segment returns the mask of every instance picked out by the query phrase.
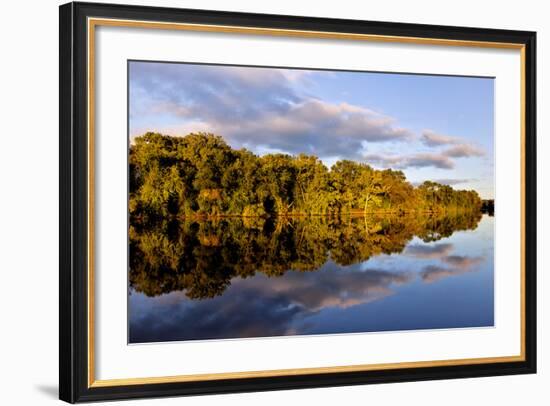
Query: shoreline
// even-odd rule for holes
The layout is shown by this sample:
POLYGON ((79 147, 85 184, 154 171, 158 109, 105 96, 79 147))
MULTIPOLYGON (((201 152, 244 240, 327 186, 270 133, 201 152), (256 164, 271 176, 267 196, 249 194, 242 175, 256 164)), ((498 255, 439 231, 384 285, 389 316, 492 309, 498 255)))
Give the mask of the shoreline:
POLYGON ((347 218, 351 217, 356 218, 388 216, 395 217, 404 217, 412 215, 418 215, 429 216, 438 215, 445 216, 450 215, 478 213, 491 215, 479 209, 456 209, 434 210, 381 210, 365 212, 361 210, 344 212, 345 213, 295 213, 256 215, 224 214, 199 214, 179 216, 175 215, 169 217, 174 219, 183 221, 196 220, 236 219, 275 219, 279 218, 283 219, 320 217, 331 218, 347 218))

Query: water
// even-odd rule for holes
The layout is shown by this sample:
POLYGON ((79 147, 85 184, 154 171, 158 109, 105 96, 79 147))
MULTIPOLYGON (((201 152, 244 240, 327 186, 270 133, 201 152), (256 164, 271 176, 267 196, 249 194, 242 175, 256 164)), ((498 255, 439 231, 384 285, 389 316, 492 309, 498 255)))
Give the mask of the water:
POLYGON ((445 216, 388 216, 374 219, 354 218, 229 219, 206 221, 167 222, 139 230, 132 228, 130 232, 129 343, 278 336, 494 326, 493 217, 477 214, 445 216))

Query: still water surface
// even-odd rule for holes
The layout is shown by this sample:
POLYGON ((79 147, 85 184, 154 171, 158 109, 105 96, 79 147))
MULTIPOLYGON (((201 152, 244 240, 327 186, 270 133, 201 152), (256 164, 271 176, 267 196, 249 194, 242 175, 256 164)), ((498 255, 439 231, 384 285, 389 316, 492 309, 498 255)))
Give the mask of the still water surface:
POLYGON ((395 217, 374 219, 354 218, 323 218, 266 220, 252 219, 232 219, 162 223, 148 229, 130 229, 129 343, 361 332, 492 326, 494 322, 493 217, 477 214, 447 217, 395 217))

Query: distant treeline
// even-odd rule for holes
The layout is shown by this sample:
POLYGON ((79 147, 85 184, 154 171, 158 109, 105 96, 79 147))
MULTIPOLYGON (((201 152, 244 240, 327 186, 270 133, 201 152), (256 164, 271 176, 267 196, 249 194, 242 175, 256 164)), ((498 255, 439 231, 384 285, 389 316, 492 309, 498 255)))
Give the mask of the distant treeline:
POLYGON ((297 156, 282 154, 268 154, 260 157, 245 149, 234 150, 219 136, 202 133, 192 134, 182 137, 167 136, 156 133, 147 133, 142 136, 136 137, 130 148, 130 191, 129 210, 134 219, 148 220, 157 217, 175 216, 180 218, 230 216, 338 215, 351 213, 410 212, 480 211, 482 201, 476 191, 455 190, 450 186, 427 181, 416 187, 408 182, 403 172, 389 169, 377 171, 367 164, 346 160, 338 161, 329 170, 317 156, 301 154, 297 156))
POLYGON ((491 215, 489 216, 493 216, 494 214, 494 199, 488 199, 486 200, 482 200, 482 204, 481 209, 482 213, 485 213, 491 215))

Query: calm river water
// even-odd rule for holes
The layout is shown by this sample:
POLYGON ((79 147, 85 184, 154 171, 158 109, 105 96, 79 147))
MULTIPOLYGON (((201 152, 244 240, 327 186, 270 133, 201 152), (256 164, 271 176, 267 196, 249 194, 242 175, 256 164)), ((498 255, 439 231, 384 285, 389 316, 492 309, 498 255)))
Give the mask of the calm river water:
POLYGON ((441 217, 396 216, 366 220, 362 218, 314 218, 266 220, 260 219, 227 219, 212 221, 166 222, 147 229, 130 229, 129 311, 129 343, 277 336, 493 326, 494 320, 493 217, 477 214, 441 217))

